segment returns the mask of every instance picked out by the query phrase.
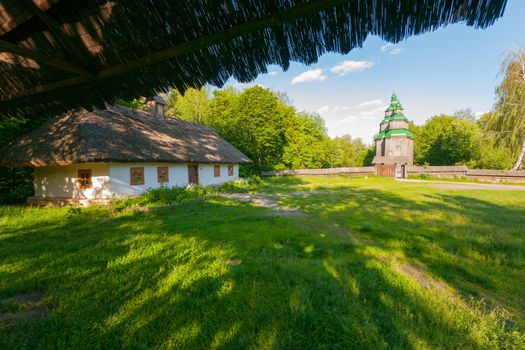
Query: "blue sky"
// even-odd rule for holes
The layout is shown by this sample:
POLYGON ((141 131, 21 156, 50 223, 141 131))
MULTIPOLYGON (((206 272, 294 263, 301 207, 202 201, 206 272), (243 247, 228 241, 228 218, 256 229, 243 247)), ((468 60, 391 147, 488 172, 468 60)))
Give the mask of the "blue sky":
POLYGON ((525 47, 525 0, 509 0, 504 16, 486 30, 474 29, 463 24, 454 24, 436 31, 412 37, 396 45, 390 45, 377 37, 369 37, 362 48, 353 50, 348 55, 326 54, 321 57, 318 63, 308 66, 294 62, 286 73, 278 67, 270 67, 268 74, 261 75, 254 81, 248 84, 241 84, 232 79, 226 84, 241 89, 257 84, 271 89, 285 92, 298 110, 316 111, 324 118, 330 136, 339 136, 345 134, 362 138, 364 142, 370 143, 384 114, 384 110, 394 87, 409 119, 420 124, 435 114, 452 113, 463 108, 469 108, 479 114, 490 109, 495 101, 494 90, 501 78, 498 74, 500 63, 506 53, 513 47, 525 47))

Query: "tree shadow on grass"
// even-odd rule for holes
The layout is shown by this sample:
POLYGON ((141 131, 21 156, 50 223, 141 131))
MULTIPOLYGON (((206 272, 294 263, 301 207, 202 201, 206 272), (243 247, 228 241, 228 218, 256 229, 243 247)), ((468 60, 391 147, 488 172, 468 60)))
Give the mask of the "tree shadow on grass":
MULTIPOLYGON (((484 345, 469 332, 471 325, 456 324, 451 318, 462 310, 435 310, 440 301, 432 299, 431 292, 418 288, 416 284, 392 271, 387 264, 369 253, 369 249, 386 249, 397 245, 384 238, 390 232, 380 232, 395 223, 392 217, 386 215, 381 223, 372 224, 365 217, 378 210, 379 202, 366 203, 384 193, 364 190, 353 195, 357 205, 347 211, 339 208, 341 198, 321 199, 324 205, 304 209, 313 215, 306 217, 276 217, 269 214, 269 210, 226 199, 214 199, 146 213, 137 213, 115 217, 81 217, 50 227, 25 227, 2 241, 1 265, 13 267, 0 272, 0 297, 36 289, 41 290, 54 308, 48 317, 40 321, 17 324, 1 337, 0 344, 17 347, 113 348, 118 347, 139 348, 163 347, 168 348, 389 348, 450 347, 477 348, 484 345), (370 236, 374 240, 355 242, 351 236, 357 232, 352 225, 369 228, 371 232, 361 232, 362 236, 370 236), (335 230, 332 223, 339 223, 350 230, 335 230)), ((421 228, 419 223, 405 220, 400 238, 407 239, 413 236, 410 229, 421 228)), ((423 211, 427 206, 406 201, 406 205, 423 211)), ((412 248, 406 251, 415 258, 424 258, 412 248)), ((304 203, 319 201, 318 197, 306 197, 304 203)), ((281 200, 300 205, 295 198, 281 200)), ((438 229, 424 234, 441 233, 438 229)), ((387 207, 390 199, 383 197, 387 207)))
POLYGON ((525 245, 525 206, 500 205, 473 197, 462 195, 422 192, 417 200, 409 199, 393 192, 371 189, 340 187, 315 192, 281 197, 282 204, 301 209, 324 220, 329 220, 350 230, 366 242, 393 254, 397 252, 421 266, 462 293, 465 298, 472 296, 485 299, 489 304, 506 308, 514 314, 514 320, 523 326, 525 291, 523 252, 525 245))

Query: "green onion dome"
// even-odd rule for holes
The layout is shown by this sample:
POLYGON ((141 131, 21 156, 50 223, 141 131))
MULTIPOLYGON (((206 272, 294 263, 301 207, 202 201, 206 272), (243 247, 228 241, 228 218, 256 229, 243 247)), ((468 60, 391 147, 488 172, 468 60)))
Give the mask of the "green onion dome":
POLYGON ((400 137, 407 137, 413 139, 414 136, 412 132, 407 129, 391 129, 387 131, 383 131, 379 133, 374 136, 374 140, 380 140, 385 138, 400 137))
POLYGON ((398 101, 398 100, 397 96, 395 92, 393 92, 391 96, 391 101, 398 101))

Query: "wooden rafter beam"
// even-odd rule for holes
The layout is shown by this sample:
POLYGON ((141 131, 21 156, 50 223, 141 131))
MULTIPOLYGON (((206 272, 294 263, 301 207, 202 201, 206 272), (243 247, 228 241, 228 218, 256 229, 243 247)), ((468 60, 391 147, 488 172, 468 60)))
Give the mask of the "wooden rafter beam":
MULTIPOLYGON (((17 28, 26 22, 30 20, 37 15, 32 11, 22 10, 14 14, 9 14, 6 9, 2 9, 2 6, 0 6, 0 17, 7 19, 0 24, 0 37, 8 33, 12 30, 17 28)), ((36 6, 42 11, 47 11, 58 3, 63 0, 33 0, 36 6)))
POLYGON ((9 53, 26 58, 32 59, 38 63, 48 65, 59 69, 77 74, 84 76, 92 76, 92 74, 84 68, 67 62, 53 57, 42 54, 36 51, 30 50, 21 46, 0 39, 0 52, 5 52, 9 53))
POLYGON ((67 49, 71 56, 78 61, 85 67, 89 67, 89 62, 85 58, 81 51, 76 44, 61 28, 59 23, 57 22, 37 5, 33 0, 27 0, 32 8, 33 11, 36 15, 45 25, 62 46, 67 49))
POLYGON ((245 34, 249 34, 270 27, 274 27, 307 15, 332 8, 349 2, 353 0, 313 0, 306 3, 295 6, 258 19, 241 24, 217 33, 202 37, 175 47, 159 51, 128 62, 123 63, 100 71, 93 77, 80 77, 77 79, 68 79, 33 88, 12 96, 0 99, 0 102, 3 102, 72 86, 97 80, 101 80, 123 74, 142 67, 158 63, 173 58, 185 55, 207 47, 217 43, 228 41, 245 34))

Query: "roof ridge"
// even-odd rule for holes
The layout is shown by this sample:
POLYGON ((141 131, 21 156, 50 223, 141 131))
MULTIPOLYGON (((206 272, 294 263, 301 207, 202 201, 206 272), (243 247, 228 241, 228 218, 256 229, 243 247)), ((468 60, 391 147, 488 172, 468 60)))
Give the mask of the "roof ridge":
POLYGON ((84 109, 73 111, 68 114, 55 117, 39 128, 17 140, 7 148, 0 158, 0 164, 11 166, 29 165, 33 166, 60 165, 89 162, 160 162, 183 163, 191 162, 206 163, 243 163, 252 162, 249 158, 223 138, 214 130, 208 126, 177 119, 155 117, 146 112, 133 110, 125 107, 110 107, 91 111, 84 109))

